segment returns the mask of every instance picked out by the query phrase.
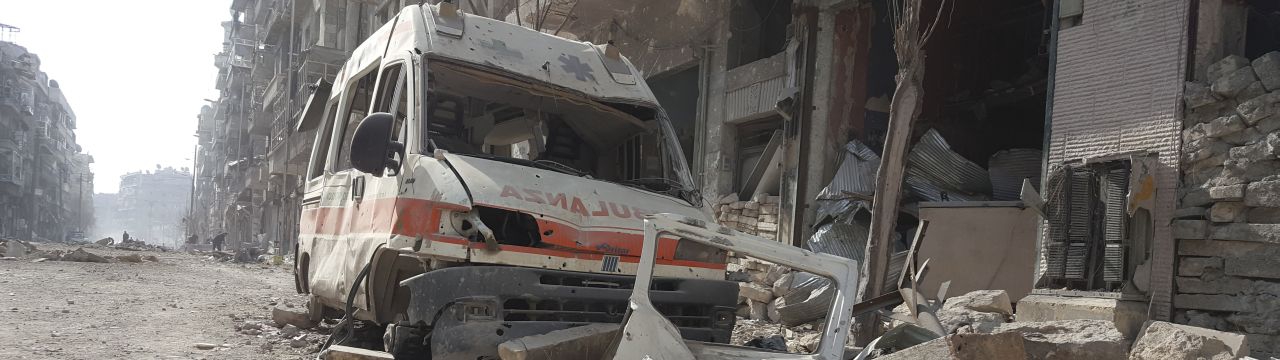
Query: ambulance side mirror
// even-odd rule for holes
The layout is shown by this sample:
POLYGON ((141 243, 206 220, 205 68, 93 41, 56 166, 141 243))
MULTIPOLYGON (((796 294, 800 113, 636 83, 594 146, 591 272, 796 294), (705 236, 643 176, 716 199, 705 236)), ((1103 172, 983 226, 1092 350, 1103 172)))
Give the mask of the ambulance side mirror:
POLYGON ((350 159, 352 167, 359 171, 371 174, 377 177, 381 177, 386 169, 390 168, 398 170, 399 166, 396 155, 404 153, 404 145, 398 142, 393 141, 391 136, 394 124, 394 116, 388 113, 379 112, 371 114, 361 121, 353 134, 350 151, 350 159))

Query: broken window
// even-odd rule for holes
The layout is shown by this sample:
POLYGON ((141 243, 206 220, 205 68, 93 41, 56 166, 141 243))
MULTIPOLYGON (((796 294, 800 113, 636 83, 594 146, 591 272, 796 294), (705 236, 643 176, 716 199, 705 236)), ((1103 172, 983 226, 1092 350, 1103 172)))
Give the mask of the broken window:
POLYGON ((1089 291, 1119 291, 1133 276, 1135 268, 1149 256, 1147 221, 1130 216, 1128 198, 1130 185, 1131 163, 1128 159, 1090 164, 1061 166, 1050 173, 1046 186, 1048 225, 1045 245, 1042 251, 1044 259, 1044 275, 1041 286, 1089 291))
POLYGON ((358 81, 351 83, 351 88, 343 95, 349 98, 349 111, 336 118, 345 122, 345 124, 334 124, 336 126, 335 134, 339 132, 343 134, 338 150, 338 162, 334 166, 334 171, 349 169, 351 168, 349 149, 353 135, 359 123, 368 115, 376 79, 377 71, 372 71, 361 77, 358 81))
POLYGON ((494 77, 476 70, 443 62, 432 62, 429 66, 428 92, 426 98, 427 118, 424 124, 427 152, 437 149, 579 176, 585 176, 667 194, 695 202, 687 167, 671 126, 661 111, 641 106, 601 102, 511 79, 494 77))
POLYGON ((769 168, 779 166, 781 158, 779 151, 781 139, 782 119, 776 116, 737 126, 737 141, 736 146, 737 160, 735 164, 735 180, 734 187, 741 199, 750 199, 753 194, 760 193, 771 195, 778 195, 778 186, 780 178, 780 172, 769 168))
POLYGON ((728 67, 733 68, 775 55, 785 50, 789 35, 788 31, 792 18, 791 14, 792 0, 746 0, 733 2, 730 19, 731 36, 728 45, 728 67))

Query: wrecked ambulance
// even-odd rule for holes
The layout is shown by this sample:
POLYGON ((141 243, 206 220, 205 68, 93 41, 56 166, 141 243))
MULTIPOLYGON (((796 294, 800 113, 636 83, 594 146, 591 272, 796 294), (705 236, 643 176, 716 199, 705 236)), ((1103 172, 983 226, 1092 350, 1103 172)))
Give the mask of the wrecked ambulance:
MULTIPOLYGON (((568 40, 499 21, 466 14, 447 4, 408 6, 356 48, 331 85, 320 81, 304 110, 297 130, 317 130, 303 194, 295 273, 298 291, 311 295, 312 317, 340 308, 356 319, 386 326, 386 348, 391 353, 429 352, 434 359, 496 357, 497 345, 508 340, 589 323, 621 323, 641 253, 643 216, 667 212, 711 222, 711 214, 692 184, 685 159, 666 116, 638 72, 614 47, 568 40)), ((688 340, 727 343, 735 320, 737 285, 724 280, 725 250, 669 236, 659 239, 651 302, 688 340)))

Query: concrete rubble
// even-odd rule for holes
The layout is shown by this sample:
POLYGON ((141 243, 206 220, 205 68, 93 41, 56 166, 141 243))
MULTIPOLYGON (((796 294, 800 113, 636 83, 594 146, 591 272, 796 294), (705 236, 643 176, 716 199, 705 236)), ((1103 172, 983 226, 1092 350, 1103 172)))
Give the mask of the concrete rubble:
POLYGON ((1240 56, 1230 56, 1210 66, 1210 83, 1187 83, 1185 97, 1187 107, 1183 135, 1184 159, 1178 216, 1170 226, 1178 242, 1174 322, 1239 333, 1248 338, 1253 352, 1265 356, 1280 356, 1280 313, 1273 311, 1280 300, 1280 270, 1271 264, 1280 253, 1280 92, 1280 52, 1270 52, 1251 61, 1240 56), (1206 95, 1200 88, 1211 86, 1213 94, 1206 95))
POLYGON ((1202 359, 1217 360, 1235 359, 1250 355, 1246 336, 1202 328, 1156 321, 1147 323, 1129 353, 1129 360, 1185 360, 1202 359))

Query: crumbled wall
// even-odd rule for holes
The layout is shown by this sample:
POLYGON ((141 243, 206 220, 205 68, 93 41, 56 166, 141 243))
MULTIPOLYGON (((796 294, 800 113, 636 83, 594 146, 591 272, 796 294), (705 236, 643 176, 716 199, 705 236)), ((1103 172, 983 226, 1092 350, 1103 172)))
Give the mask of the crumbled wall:
POLYGON ((1182 198, 1171 227, 1178 244, 1178 266, 1176 271, 1175 322, 1246 334, 1254 354, 1280 355, 1280 300, 1280 267, 1275 262, 1280 256, 1280 114, 1280 52, 1273 52, 1252 61, 1233 55, 1209 66, 1207 81, 1185 83, 1185 110, 1183 140, 1182 198))
POLYGON ((718 222, 720 224, 751 235, 755 235, 773 240, 778 240, 777 234, 779 223, 779 196, 757 196, 757 198, 750 201, 726 201, 722 203, 715 209, 718 222))

